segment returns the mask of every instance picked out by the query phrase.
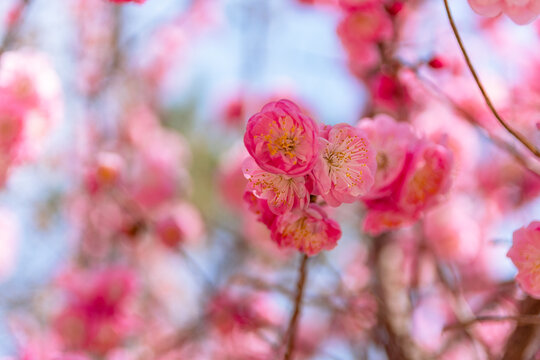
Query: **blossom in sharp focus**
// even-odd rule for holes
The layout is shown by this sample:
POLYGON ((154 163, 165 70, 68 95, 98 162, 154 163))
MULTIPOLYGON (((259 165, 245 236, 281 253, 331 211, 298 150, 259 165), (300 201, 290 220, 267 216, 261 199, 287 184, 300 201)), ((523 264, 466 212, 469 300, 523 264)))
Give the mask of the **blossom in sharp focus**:
POLYGON ((339 124, 330 128, 325 136, 320 138, 320 155, 313 172, 318 191, 330 206, 338 206, 342 203, 351 203, 367 193, 373 185, 376 166, 375 153, 364 133, 358 129, 347 124, 339 124))
POLYGON ((303 113, 298 106, 288 100, 281 100, 266 104, 260 112, 251 117, 248 122, 244 139, 244 143, 249 153, 254 159, 260 168, 271 173, 298 176, 304 175, 311 171, 317 158, 318 140, 318 127, 314 120, 303 113))
POLYGON ((295 208, 305 208, 309 202, 311 192, 307 189, 305 177, 291 177, 286 175, 270 173, 260 169, 252 158, 247 158, 243 164, 243 172, 248 181, 247 189, 253 192, 253 194, 259 198, 267 200, 270 210, 278 215, 283 214, 295 208))
POLYGON ((328 217, 325 211, 318 205, 311 203, 307 209, 298 209, 277 217, 271 229, 271 237, 281 248, 294 248, 310 256, 318 254, 322 250, 330 250, 334 248, 341 236, 341 230, 338 223, 328 217))
POLYGON ((540 0, 468 0, 471 7, 476 13, 483 16, 494 17, 504 13, 516 24, 522 25, 532 22, 540 13, 540 0))
POLYGON ((516 280, 523 290, 533 297, 540 299, 540 221, 534 221, 526 227, 520 228, 513 233, 513 244, 507 254, 517 268, 518 272, 516 280))

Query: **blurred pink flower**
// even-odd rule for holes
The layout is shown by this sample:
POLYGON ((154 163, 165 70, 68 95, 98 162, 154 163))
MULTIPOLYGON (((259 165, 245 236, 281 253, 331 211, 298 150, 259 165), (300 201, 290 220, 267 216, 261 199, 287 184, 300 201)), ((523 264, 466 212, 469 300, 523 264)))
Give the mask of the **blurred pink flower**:
POLYGON ((188 203, 183 202, 161 210, 155 221, 155 229, 158 236, 162 243, 167 246, 173 248, 186 241, 195 241, 201 238, 204 233, 203 221, 199 212, 195 207, 188 203))
POLYGON ((136 285, 135 273, 125 268, 119 267, 111 267, 101 270, 73 272, 64 274, 60 279, 60 284, 67 292, 67 303, 54 320, 54 328, 61 339, 66 350, 82 351, 102 355, 119 345, 134 329, 134 323, 128 314, 127 308, 135 293, 136 285))
POLYGON ((373 123, 361 122, 359 127, 366 127, 376 149, 379 168, 385 170, 379 177, 383 187, 376 183, 374 192, 362 198, 368 209, 364 222, 364 230, 372 234, 377 234, 384 231, 398 228, 412 223, 421 217, 424 211, 441 201, 443 195, 447 193, 450 187, 453 158, 452 152, 444 146, 423 138, 418 138, 407 125, 394 123, 388 118, 379 118, 373 123))
POLYGON ((540 299, 540 221, 534 221, 527 226, 516 230, 513 234, 513 243, 507 255, 518 269, 516 280, 523 290, 533 297, 540 299))
POLYGON ((294 210, 278 217, 272 226, 272 240, 276 242, 280 247, 287 248, 294 248, 310 256, 318 254, 322 250, 330 250, 334 248, 341 236, 341 230, 338 223, 328 217, 326 213, 322 208, 315 204, 311 203, 307 209, 301 210, 294 210))
POLYGON ((381 114, 376 116, 372 119, 366 118, 361 120, 358 125, 361 130, 366 133, 368 139, 375 150, 375 156, 377 164, 377 170, 375 174, 374 186, 366 196, 369 198, 381 196, 390 191, 389 186, 394 182, 404 169, 407 157, 413 150, 416 143, 416 137, 412 128, 408 123, 400 123, 396 121, 388 115, 381 114))
POLYGON ((515 24, 523 25, 528 23, 535 19, 540 13, 540 0, 468 0, 471 7, 477 14, 484 16, 493 17, 501 14, 502 13, 506 14, 515 24))
POLYGON ((373 185, 376 166, 375 153, 365 134, 360 130, 347 124, 339 124, 327 129, 326 134, 320 138, 320 150, 318 159, 313 171, 318 190, 327 203, 331 206, 338 206, 342 203, 352 203, 361 196, 366 195, 373 185))
POLYGON ((254 115, 249 119, 244 139, 245 146, 250 154, 262 169, 275 174, 284 174, 292 176, 299 176, 304 175, 311 171, 316 161, 318 144, 317 140, 318 132, 317 124, 309 117, 302 112, 298 106, 288 100, 280 100, 266 104, 260 112, 254 115))

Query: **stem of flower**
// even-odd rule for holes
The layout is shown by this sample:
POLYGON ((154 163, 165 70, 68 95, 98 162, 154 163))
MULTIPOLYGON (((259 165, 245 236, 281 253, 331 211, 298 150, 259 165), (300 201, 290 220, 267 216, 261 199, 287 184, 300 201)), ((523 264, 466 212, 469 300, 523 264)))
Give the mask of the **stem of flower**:
POLYGON ((287 342, 285 354, 283 360, 291 360, 293 355, 295 342, 297 324, 300 316, 302 299, 307 275, 307 266, 308 256, 304 254, 302 257, 299 269, 298 271, 299 275, 297 284, 296 295, 294 305, 294 309, 288 325, 288 327, 284 338, 287 342))
POLYGON ((488 107, 500 124, 512 135, 520 142, 532 152, 535 156, 540 158, 540 150, 536 147, 520 133, 509 126, 503 118, 499 114, 495 108, 482 84, 476 71, 473 66, 454 21, 448 4, 448 0, 443 0, 448 18, 452 29, 468 67, 476 82, 488 107))

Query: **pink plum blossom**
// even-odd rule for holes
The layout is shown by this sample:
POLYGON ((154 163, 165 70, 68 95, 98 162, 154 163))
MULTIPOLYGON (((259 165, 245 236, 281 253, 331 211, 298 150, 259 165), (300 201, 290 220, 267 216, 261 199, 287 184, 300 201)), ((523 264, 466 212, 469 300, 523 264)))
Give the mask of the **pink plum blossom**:
POLYGON ((271 173, 298 176, 304 175, 311 171, 317 158, 318 137, 318 127, 314 120, 303 113, 298 106, 288 100, 281 100, 266 104, 260 112, 254 115, 249 119, 244 139, 245 146, 260 168, 271 173))
POLYGON ((313 203, 306 209, 297 209, 277 217, 272 227, 272 240, 276 242, 281 248, 294 248, 310 256, 318 254, 322 250, 332 250, 337 244, 337 242, 341 236, 341 231, 338 223, 328 217, 325 211, 319 206, 313 203))
MULTIPOLYGON (((452 152, 444 146, 423 138, 417 138, 406 125, 402 126, 402 132, 407 140, 390 141, 399 134, 397 124, 392 125, 391 121, 387 119, 374 122, 375 127, 370 130, 376 149, 378 144, 382 144, 377 155, 380 167, 387 169, 380 177, 383 187, 376 187, 374 192, 362 198, 368 208, 368 212, 364 220, 364 230, 373 234, 407 225, 419 219, 427 209, 440 202, 450 188, 453 162, 452 152), (381 133, 377 135, 378 129, 376 125, 381 126, 381 133)), ((360 126, 365 126, 363 121, 360 126)))
POLYGON ((453 161, 452 152, 447 148, 441 145, 427 141, 422 141, 415 153, 404 180, 404 185, 401 190, 400 195, 400 207, 414 213, 420 212, 441 200, 441 196, 449 190, 451 183, 451 172, 453 161))
POLYGON ((243 164, 243 172, 248 181, 247 189, 253 192, 256 197, 267 200, 270 210, 278 215, 283 214, 295 208, 305 208, 309 202, 310 191, 306 187, 306 181, 304 177, 291 177, 286 175, 270 173, 260 169, 252 158, 247 158, 243 164))
POLYGON ((513 234, 513 243, 507 255, 518 269, 516 280, 523 290, 533 297, 540 299, 540 221, 534 221, 527 226, 516 230, 513 234))
POLYGON ((370 197, 376 197, 389 191, 389 186, 396 180, 403 170, 406 162, 407 156, 412 153, 416 142, 416 136, 411 126, 406 123, 400 123, 396 121, 388 115, 381 114, 376 116, 372 119, 367 118, 363 119, 359 122, 358 126, 367 136, 376 153, 377 170, 375 174, 375 179, 373 187, 367 196, 370 197))
POLYGON ((331 206, 338 206, 342 203, 351 203, 367 193, 373 184, 376 167, 375 153, 365 134, 360 130, 347 124, 338 124, 326 130, 324 136, 320 138, 320 155, 313 171, 318 190, 327 203, 331 206))
POLYGON ((540 13, 540 0, 468 0, 471 7, 477 14, 484 16, 493 17, 501 14, 502 13, 506 14, 515 24, 523 25, 528 23, 535 19, 540 13))

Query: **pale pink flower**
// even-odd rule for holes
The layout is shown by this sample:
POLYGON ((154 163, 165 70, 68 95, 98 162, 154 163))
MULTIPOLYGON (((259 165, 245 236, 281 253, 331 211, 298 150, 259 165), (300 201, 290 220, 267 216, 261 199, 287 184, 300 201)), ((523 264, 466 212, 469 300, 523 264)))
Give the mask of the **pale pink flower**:
POLYGON ((291 177, 286 175, 270 173, 260 169, 252 158, 247 158, 243 164, 243 169, 244 175, 248 180, 247 189, 253 192, 253 194, 259 198, 267 200, 270 210, 278 215, 283 214, 295 208, 305 208, 309 202, 310 198, 310 192, 306 187, 306 181, 304 177, 291 177))
POLYGON ((338 206, 342 203, 351 203, 367 193, 373 184, 376 167, 375 153, 366 136, 362 131, 347 124, 338 124, 324 131, 326 136, 320 138, 320 155, 314 168, 313 173, 318 190, 327 203, 331 206, 338 206))
POLYGON ((85 178, 85 184, 90 192, 95 192, 105 187, 114 185, 118 183, 126 166, 124 159, 118 153, 107 151, 101 151, 96 155, 95 159, 92 159, 87 171, 85 178))
POLYGON ((43 143, 43 137, 49 132, 53 125, 59 121, 63 115, 63 100, 60 79, 46 56, 32 50, 18 50, 4 53, 0 61, 0 88, 10 93, 11 100, 17 102, 25 111, 24 131, 25 151, 28 155, 32 155, 39 151, 43 143))
POLYGON ((435 253, 440 259, 464 263, 469 262, 477 257, 482 248, 482 229, 480 225, 480 220, 475 215, 476 208, 472 202, 468 197, 454 194, 450 200, 431 210, 426 214, 423 223, 426 240, 435 253))
POLYGON ((406 123, 400 123, 396 121, 388 115, 381 114, 376 116, 372 119, 366 118, 361 120, 357 126, 366 133, 368 139, 376 152, 375 156, 377 164, 377 169, 374 184, 367 197, 377 197, 390 191, 389 187, 398 177, 402 172, 405 166, 407 156, 411 154, 416 144, 417 139, 411 126, 406 123))
POLYGON ((507 15, 515 24, 523 25, 528 23, 535 19, 540 13, 540 0, 468 0, 471 7, 477 14, 484 16, 493 17, 503 13, 507 15))
POLYGON ((341 236, 341 231, 338 223, 328 217, 326 213, 322 208, 315 204, 311 203, 308 208, 303 210, 297 209, 277 217, 272 227, 272 238, 281 248, 294 248, 310 256, 315 255, 322 250, 332 250, 337 244, 337 242, 341 236))
POLYGON ((516 230, 513 234, 513 243, 507 255, 518 269, 516 280, 523 290, 533 297, 540 299, 540 221, 534 221, 527 226, 516 230))
POLYGON ((266 104, 260 112, 251 117, 248 122, 244 139, 244 143, 249 153, 263 170, 277 174, 284 174, 292 176, 299 176, 304 175, 311 171, 317 158, 318 139, 318 127, 314 120, 303 113, 298 106, 288 100, 280 100, 266 104))
POLYGON ((183 138, 179 134, 158 128, 147 134, 146 143, 138 143, 137 156, 133 158, 133 162, 130 164, 129 171, 128 188, 136 201, 143 206, 147 208, 154 208, 164 203, 168 200, 175 197, 181 190, 187 187, 188 176, 184 166, 185 162, 186 149, 183 138))
POLYGON ((161 210, 155 222, 155 229, 158 236, 162 243, 167 246, 173 248, 186 241, 195 241, 201 238, 204 232, 202 219, 200 213, 195 207, 188 203, 183 202, 161 210))

